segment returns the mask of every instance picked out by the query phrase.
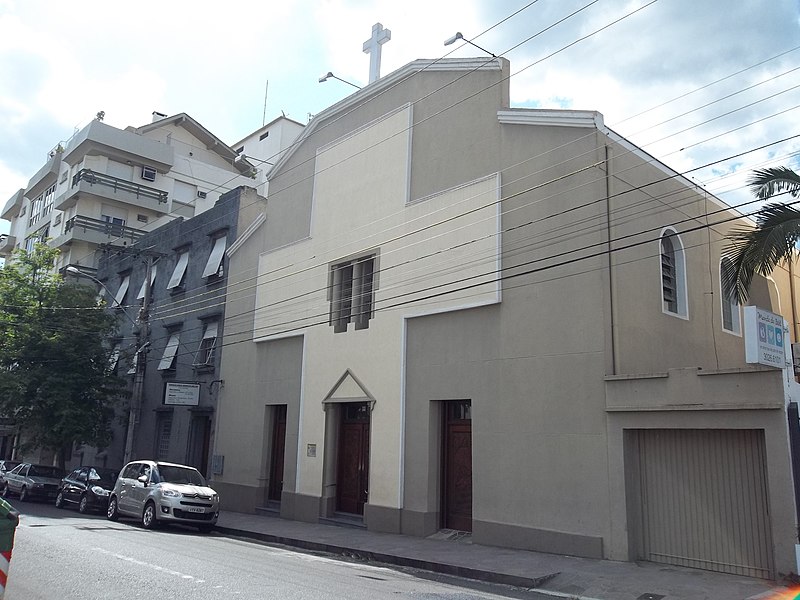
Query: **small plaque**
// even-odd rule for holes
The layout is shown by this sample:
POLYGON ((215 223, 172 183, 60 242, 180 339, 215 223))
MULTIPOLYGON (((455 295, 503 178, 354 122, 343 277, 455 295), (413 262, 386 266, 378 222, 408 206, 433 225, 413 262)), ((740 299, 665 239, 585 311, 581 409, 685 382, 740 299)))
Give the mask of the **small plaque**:
POLYGON ((316 457, 316 444, 307 444, 307 456, 310 457, 316 457))

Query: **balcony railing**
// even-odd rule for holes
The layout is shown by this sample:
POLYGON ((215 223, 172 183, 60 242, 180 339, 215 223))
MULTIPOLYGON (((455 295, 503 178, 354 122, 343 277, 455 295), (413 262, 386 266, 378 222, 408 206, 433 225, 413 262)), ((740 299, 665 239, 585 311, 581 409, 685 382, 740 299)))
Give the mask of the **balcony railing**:
POLYGON ((95 172, 89 169, 82 169, 73 177, 72 186, 76 186, 80 181, 84 181, 92 185, 101 185, 109 187, 115 191, 122 191, 134 194, 138 198, 140 197, 145 198, 154 199, 161 203, 167 203, 168 199, 168 192, 147 186, 134 183, 123 179, 108 175, 95 172))
POLYGON ((142 238, 146 232, 125 226, 78 215, 66 221, 64 231, 65 235, 74 229, 77 230, 96 232, 107 236, 111 238, 126 239, 135 242, 142 238))

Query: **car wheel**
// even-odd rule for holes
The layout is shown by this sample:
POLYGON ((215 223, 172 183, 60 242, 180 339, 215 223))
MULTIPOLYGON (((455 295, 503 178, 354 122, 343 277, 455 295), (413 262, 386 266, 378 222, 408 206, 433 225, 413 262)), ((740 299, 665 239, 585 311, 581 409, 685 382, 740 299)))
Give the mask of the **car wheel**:
POLYGON ((89 506, 87 494, 83 494, 80 499, 78 507, 79 513, 86 514, 89 510, 89 506))
POLYGON ((65 507, 64 506, 64 499, 63 494, 60 490, 55 500, 55 507, 60 509, 65 507))
POLYGON ((29 500, 29 495, 26 487, 24 486, 20 489, 19 500, 24 502, 29 500))
POLYGON ((213 525, 210 525, 206 524, 204 525, 199 525, 198 528, 200 532, 206 534, 210 533, 213 529, 213 525))
POLYGON ((158 526, 156 512, 156 508, 153 502, 148 502, 145 507, 143 511, 141 520, 142 526, 146 529, 154 529, 158 526))
POLYGON ((119 520, 118 503, 116 497, 111 497, 108 506, 106 515, 108 520, 115 521, 119 520))

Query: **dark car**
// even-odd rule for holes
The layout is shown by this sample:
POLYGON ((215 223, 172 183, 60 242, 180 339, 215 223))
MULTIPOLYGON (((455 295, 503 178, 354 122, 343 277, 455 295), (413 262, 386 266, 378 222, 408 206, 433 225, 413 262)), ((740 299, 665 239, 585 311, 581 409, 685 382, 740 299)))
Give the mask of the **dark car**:
POLYGON ((64 475, 64 471, 56 466, 48 465, 22 463, 4 475, 3 496, 7 497, 12 493, 18 495, 21 501, 25 501, 35 498, 44 498, 52 500, 56 497, 60 482, 64 475))
POLYGON ((64 509, 68 504, 77 505, 79 512, 84 513, 92 511, 106 511, 109 497, 117 479, 118 471, 101 467, 83 466, 74 470, 62 479, 55 501, 55 507, 64 509))

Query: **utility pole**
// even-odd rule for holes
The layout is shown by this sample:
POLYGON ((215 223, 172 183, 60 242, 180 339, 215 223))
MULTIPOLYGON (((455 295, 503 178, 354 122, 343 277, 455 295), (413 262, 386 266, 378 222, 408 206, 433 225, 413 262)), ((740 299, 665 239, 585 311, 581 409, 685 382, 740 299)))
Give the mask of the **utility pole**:
POLYGON ((147 361, 146 359, 149 348, 149 316, 151 285, 153 262, 153 253, 147 252, 145 256, 146 265, 145 280, 145 291, 142 305, 138 317, 140 328, 137 345, 135 372, 132 394, 130 404, 124 456, 123 461, 126 464, 132 460, 133 448, 139 414, 144 394, 144 385, 147 361))

